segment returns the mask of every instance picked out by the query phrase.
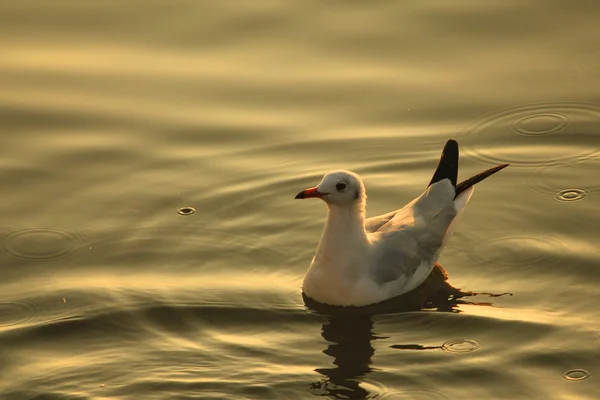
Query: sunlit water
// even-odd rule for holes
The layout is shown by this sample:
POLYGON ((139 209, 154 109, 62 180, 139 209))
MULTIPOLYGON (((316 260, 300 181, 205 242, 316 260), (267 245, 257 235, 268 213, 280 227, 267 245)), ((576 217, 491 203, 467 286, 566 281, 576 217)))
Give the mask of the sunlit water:
POLYGON ((215 2, 25 1, 0 4, 0 194, 0 399, 303 399, 316 397, 398 399, 597 399, 600 392, 600 252, 598 248, 600 192, 600 40, 597 2, 519 1, 457 2, 215 2), (461 143, 461 179, 500 162, 512 165, 479 186, 441 260, 454 286, 471 291, 514 295, 465 297, 446 306, 339 314, 307 309, 299 288, 321 232, 326 210, 318 201, 296 201, 292 197, 332 168, 349 168, 364 176, 369 196, 369 216, 399 208, 421 192, 430 178, 444 143, 451 136, 461 143))

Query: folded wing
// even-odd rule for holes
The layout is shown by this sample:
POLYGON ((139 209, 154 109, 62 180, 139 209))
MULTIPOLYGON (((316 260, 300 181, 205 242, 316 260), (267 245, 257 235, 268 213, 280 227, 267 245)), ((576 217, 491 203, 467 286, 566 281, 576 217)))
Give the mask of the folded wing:
POLYGON ((454 202, 454 195, 455 189, 449 180, 443 180, 432 185, 419 197, 398 212, 372 234, 374 257, 375 261, 372 272, 374 280, 381 284, 396 281, 409 283, 417 273, 425 279, 435 264, 445 243, 444 239, 450 225, 457 214, 454 202))
MULTIPOLYGON (((428 186, 430 186, 444 179, 448 179, 455 188, 457 184, 459 154, 458 143, 454 140, 450 138, 445 145, 436 169, 428 186)), ((368 232, 375 232, 392 219, 401 210, 397 210, 389 213, 369 218, 365 220, 365 230, 368 232)))
POLYGON ((461 213, 470 199, 474 189, 474 185, 509 165, 507 164, 498 165, 457 184, 459 152, 458 143, 451 139, 446 143, 436 169, 426 191, 402 209, 365 220, 365 229, 371 237, 375 260, 372 270, 374 280, 381 284, 395 282, 405 291, 411 290, 425 280, 433 268, 454 228, 453 223, 457 215, 461 213))

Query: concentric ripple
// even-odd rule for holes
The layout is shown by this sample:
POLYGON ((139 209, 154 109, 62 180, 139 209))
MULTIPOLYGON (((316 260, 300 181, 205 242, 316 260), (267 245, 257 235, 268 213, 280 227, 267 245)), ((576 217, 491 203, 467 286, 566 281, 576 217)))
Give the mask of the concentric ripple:
POLYGON ((530 270, 533 268, 542 268, 548 263, 555 262, 563 257, 566 252, 566 244, 556 238, 543 236, 525 235, 510 235, 483 239, 475 243, 472 250, 467 252, 467 256, 474 262, 482 266, 493 269, 507 269, 526 266, 530 270))
POLYGON ((584 189, 579 189, 573 188, 575 189, 564 189, 557 192, 554 196, 555 200, 560 201, 568 201, 566 202, 582 200, 587 197, 587 193, 584 189))
POLYGON ((528 174, 526 184, 528 188, 534 192, 553 198, 555 200, 563 202, 572 202, 585 199, 590 196, 600 194, 600 183, 598 180, 589 178, 594 176, 600 168, 600 159, 588 162, 575 164, 568 167, 556 168, 549 169, 542 166, 532 168, 531 173, 528 174))
POLYGON ((566 115, 559 113, 540 112, 518 118, 512 121, 511 126, 511 131, 514 133, 527 136, 539 136, 548 135, 560 132, 562 130, 568 125, 569 119, 566 115))
POLYGON ((480 343, 474 340, 470 339, 451 339, 442 344, 442 348, 443 350, 456 353, 468 353, 473 352, 478 350, 480 346, 480 343))
POLYGON ((592 103, 576 102, 552 103, 529 104, 503 110, 483 118, 465 129, 465 138, 459 138, 465 155, 489 164, 509 163, 513 166, 556 166, 582 162, 600 157, 600 137, 597 133, 597 127, 600 120, 600 105, 592 103))
POLYGON ((186 216, 194 214, 197 211, 192 207, 183 207, 177 210, 177 214, 184 216, 186 216))
POLYGON ((574 381, 581 381, 586 379, 590 377, 590 373, 587 371, 583 369, 570 369, 572 370, 565 371, 563 374, 563 378, 567 380, 574 381))
POLYGON ((0 250, 3 255, 18 260, 30 262, 46 262, 65 257, 77 251, 81 244, 81 237, 76 233, 64 230, 52 228, 31 228, 12 231, 3 234, 0 238, 0 250))
POLYGON ((24 302, 14 301, 0 301, 0 329, 22 325, 34 320, 35 311, 32 305, 24 302))

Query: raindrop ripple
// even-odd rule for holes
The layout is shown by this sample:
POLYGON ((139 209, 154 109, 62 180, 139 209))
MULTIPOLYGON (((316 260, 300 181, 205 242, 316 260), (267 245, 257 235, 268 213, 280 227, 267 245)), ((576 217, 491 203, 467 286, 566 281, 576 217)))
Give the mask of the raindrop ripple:
POLYGON ((488 164, 510 163, 513 167, 534 166, 555 167, 588 161, 600 157, 600 138, 597 134, 597 127, 600 120, 600 105, 594 103, 578 102, 552 102, 527 104, 498 111, 473 123, 462 132, 464 136, 459 138, 464 155, 488 164))
POLYGON ((177 214, 184 216, 188 216, 193 214, 197 211, 192 207, 182 207, 177 210, 177 214))
POLYGON ((531 235, 508 235, 496 237, 480 239, 473 247, 475 250, 467 251, 467 257, 477 264, 490 269, 508 269, 526 266, 528 270, 536 268, 541 268, 549 263, 558 261, 564 257, 567 247, 565 243, 558 239, 551 237, 531 235))
POLYGON ((470 339, 451 339, 442 344, 442 348, 443 350, 456 353, 468 353, 473 352, 478 350, 480 346, 480 343, 474 340, 470 339))
POLYGON ((0 301, 0 329, 18 326, 28 323, 34 319, 35 311, 34 307, 28 303, 17 301, 0 301))
POLYGON ((516 134, 528 136, 542 136, 557 133, 564 129, 569 124, 569 118, 565 115, 560 113, 544 112, 540 112, 520 117, 512 121, 511 126, 511 131, 516 134))
POLYGON ((525 184, 529 190, 552 198, 557 201, 566 202, 572 202, 585 199, 588 197, 600 194, 600 182, 590 177, 595 175, 600 167, 600 159, 590 162, 573 164, 567 168, 547 168, 543 165, 532 168, 525 179, 525 184))
POLYGON ((563 378, 570 381, 581 381, 586 379, 590 377, 590 373, 587 371, 583 369, 570 369, 572 370, 565 371, 563 374, 563 378))
POLYGON ((78 250, 81 246, 82 241, 80 235, 74 232, 53 228, 29 228, 6 232, 0 236, 0 251, 3 255, 17 260, 29 262, 46 262, 62 258, 72 254, 78 250))
POLYGON ((586 198, 588 194, 585 190, 581 189, 573 188, 575 189, 564 189, 555 193, 554 198, 555 200, 560 201, 570 202, 575 201, 582 200, 586 198))

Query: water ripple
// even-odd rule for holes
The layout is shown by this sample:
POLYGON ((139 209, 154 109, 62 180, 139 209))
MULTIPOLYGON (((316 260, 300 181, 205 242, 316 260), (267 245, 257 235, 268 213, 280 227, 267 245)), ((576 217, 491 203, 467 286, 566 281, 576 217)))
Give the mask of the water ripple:
POLYGON ((559 191, 554 195, 554 199, 558 201, 568 201, 566 202, 582 200, 586 198, 588 194, 584 189, 579 189, 575 188, 573 189, 564 189, 559 191))
MULTIPOLYGON (((392 389, 382 382, 373 380, 368 378, 363 378, 363 381, 360 386, 360 390, 357 392, 344 393, 344 398, 348 398, 387 399, 433 400, 449 400, 449 398, 440 392, 430 389, 408 389, 398 390, 392 389)), ((336 398, 343 398, 336 396, 332 396, 336 398)))
POLYGON ((600 194, 600 182, 594 179, 590 179, 600 167, 600 160, 594 160, 594 162, 588 162, 572 165, 567 168, 549 168, 542 166, 533 168, 526 178, 526 186, 532 191, 546 196, 551 197, 555 200, 565 202, 571 202, 585 199, 590 196, 600 194))
POLYGON ((570 369, 572 370, 565 371, 563 374, 563 378, 567 380, 574 381, 581 381, 586 379, 590 377, 590 373, 587 371, 583 369, 570 369))
POLYGON ((487 238, 479 240, 474 247, 478 250, 468 252, 467 255, 472 261, 480 265, 493 269, 507 269, 525 266, 529 269, 534 268, 542 268, 548 263, 557 261, 564 257, 567 247, 565 243, 557 238, 533 235, 508 235, 492 238, 487 238))
POLYGON ((6 256, 17 260, 29 262, 45 262, 54 260, 65 257, 77 251, 81 245, 81 238, 79 234, 74 232, 53 228, 27 228, 4 233, 0 238, 0 252, 6 256))
POLYGON ((186 216, 194 214, 197 211, 192 207, 183 207, 177 210, 177 214, 184 216, 186 216))
POLYGON ((569 124, 569 117, 561 113, 543 112, 535 112, 531 114, 523 116, 513 120, 510 126, 511 132, 521 135, 530 136, 539 136, 548 135, 560 132, 562 130, 569 124))
POLYGON ((465 155, 489 164, 503 163, 507 162, 514 166, 558 166, 587 161, 600 157, 600 141, 597 135, 597 124, 600 119, 600 105, 582 102, 554 102, 546 103, 528 104, 502 110, 475 122, 464 131, 465 137, 460 141, 465 155))
POLYGON ((0 301, 0 329, 18 326, 26 324, 34 319, 35 313, 35 309, 31 304, 20 301, 0 301))
POLYGON ((441 348, 446 351, 457 353, 468 353, 476 351, 480 348, 480 343, 475 340, 469 339, 452 339, 447 341, 443 344, 441 348))

